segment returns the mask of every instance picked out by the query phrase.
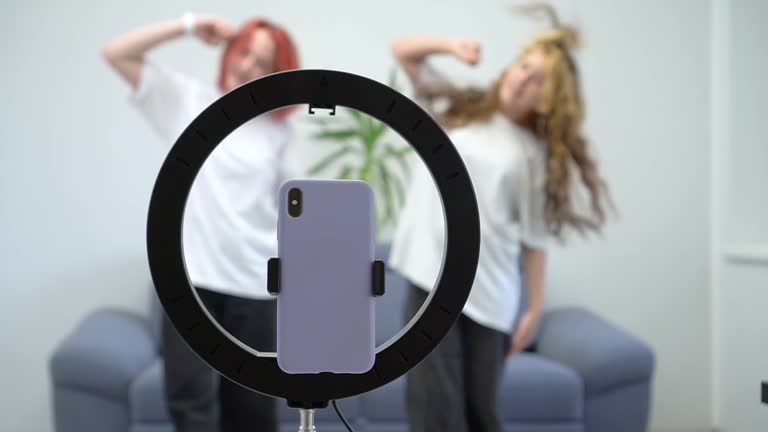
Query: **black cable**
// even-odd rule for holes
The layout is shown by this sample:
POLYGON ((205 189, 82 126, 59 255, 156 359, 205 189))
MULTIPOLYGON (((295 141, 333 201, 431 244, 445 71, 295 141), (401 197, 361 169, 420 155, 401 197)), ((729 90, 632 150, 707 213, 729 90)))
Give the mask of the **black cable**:
POLYGON ((332 400, 332 405, 338 416, 345 426, 349 432, 354 432, 354 431, 341 412, 337 404, 336 400, 332 400))

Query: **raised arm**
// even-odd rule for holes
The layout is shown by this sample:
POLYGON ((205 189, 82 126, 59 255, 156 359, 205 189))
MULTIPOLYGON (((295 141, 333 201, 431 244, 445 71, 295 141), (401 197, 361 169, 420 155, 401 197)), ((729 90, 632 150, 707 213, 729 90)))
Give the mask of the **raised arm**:
POLYGON ((459 38, 452 38, 424 35, 416 35, 397 39, 393 42, 391 47, 393 55, 405 70, 414 85, 418 86, 421 69, 427 57, 434 54, 449 54, 466 63, 472 65, 478 64, 480 57, 480 44, 474 40, 459 38))
MULTIPOLYGON (((103 46, 101 52, 110 65, 134 88, 138 87, 145 54, 153 48, 167 41, 175 39, 185 34, 185 25, 182 19, 178 18, 145 25, 117 36, 103 46)), ((234 28, 224 19, 211 16, 200 16, 193 19, 194 34, 210 45, 217 45, 229 39, 234 33, 234 28)))

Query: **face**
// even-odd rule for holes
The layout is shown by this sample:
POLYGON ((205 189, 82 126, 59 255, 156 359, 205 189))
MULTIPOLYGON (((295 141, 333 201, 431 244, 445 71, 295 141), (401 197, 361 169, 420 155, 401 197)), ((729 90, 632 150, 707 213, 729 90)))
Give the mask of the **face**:
POLYGON ((543 112, 542 99, 543 89, 548 74, 546 54, 541 50, 533 50, 524 55, 509 67, 505 73, 500 86, 500 110, 512 120, 520 120, 525 118, 532 112, 543 112))
POLYGON ((249 44, 244 46, 233 58, 225 82, 227 90, 231 90, 245 83, 273 72, 273 67, 276 49, 274 40, 272 38, 269 30, 261 28, 255 31, 252 36, 249 44))

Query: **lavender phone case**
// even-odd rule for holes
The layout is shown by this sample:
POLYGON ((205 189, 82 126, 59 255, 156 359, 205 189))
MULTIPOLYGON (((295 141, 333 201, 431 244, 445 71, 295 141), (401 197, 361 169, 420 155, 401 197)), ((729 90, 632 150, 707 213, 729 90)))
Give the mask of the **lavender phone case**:
POLYGON ((352 180, 289 180, 281 186, 279 194, 278 241, 280 291, 278 296, 277 327, 277 360, 280 368, 289 373, 365 373, 373 367, 375 354, 374 324, 375 320, 375 307, 372 289, 372 268, 375 232, 373 192, 367 182, 352 180), (302 190, 302 214, 295 218, 288 213, 288 193, 294 187, 302 190))

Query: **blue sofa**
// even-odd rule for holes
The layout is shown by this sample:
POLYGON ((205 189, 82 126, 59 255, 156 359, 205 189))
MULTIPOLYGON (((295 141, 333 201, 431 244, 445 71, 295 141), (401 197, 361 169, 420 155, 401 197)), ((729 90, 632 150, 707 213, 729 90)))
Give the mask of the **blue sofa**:
MULTIPOLYGON (((647 345, 625 331, 581 308, 571 307, 548 310, 545 314, 534 346, 528 351, 513 357, 507 362, 500 401, 505 432, 643 432, 647 427, 655 356, 647 345)), ((159 346, 159 327, 161 311, 156 300, 150 307, 149 318, 116 309, 96 310, 83 319, 74 331, 56 347, 50 359, 55 432, 173 432, 166 409, 163 393, 163 368, 159 346)), ((405 432, 407 428, 404 394, 404 376, 397 380, 372 392, 338 402, 357 432, 405 432)), ((377 344, 384 343, 401 329, 405 282, 395 273, 387 271, 387 294, 377 300, 377 344)), ((316 412, 316 424, 318 432, 340 432, 345 430, 331 408, 316 412)), ((298 427, 298 413, 280 402, 281 431, 295 431, 298 427)), ((378 258, 386 258, 386 247, 377 251, 378 258)))

